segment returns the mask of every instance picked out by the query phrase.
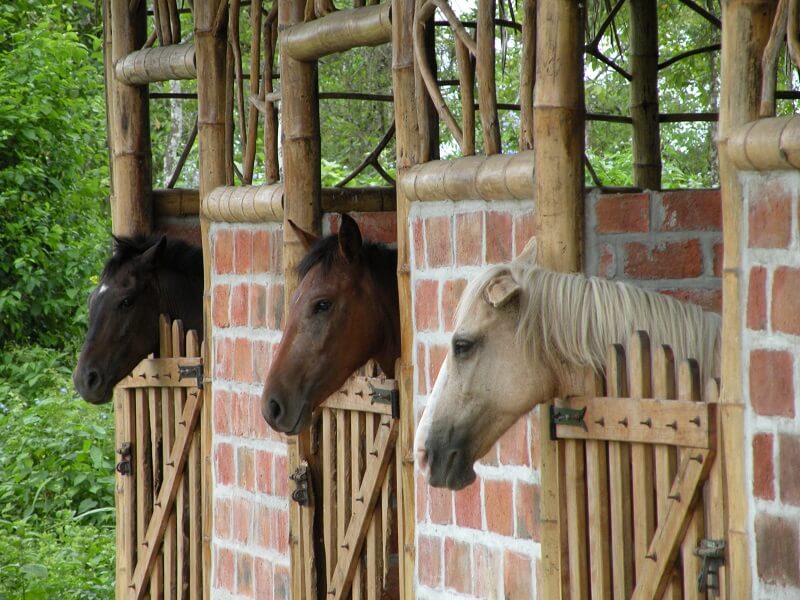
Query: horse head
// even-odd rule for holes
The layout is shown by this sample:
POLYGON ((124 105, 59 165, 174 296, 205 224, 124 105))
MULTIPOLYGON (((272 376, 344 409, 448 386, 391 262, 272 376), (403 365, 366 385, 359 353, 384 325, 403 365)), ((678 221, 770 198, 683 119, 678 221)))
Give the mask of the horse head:
POLYGON ((282 338, 270 367, 261 399, 262 415, 275 430, 296 435, 309 426, 313 410, 329 396, 338 390, 352 373, 373 357, 387 375, 394 376, 394 362, 399 355, 399 311, 396 282, 396 252, 377 244, 363 242, 358 225, 349 215, 343 215, 338 233, 321 239, 289 222, 294 233, 308 251, 298 268, 300 281, 292 297, 282 338))

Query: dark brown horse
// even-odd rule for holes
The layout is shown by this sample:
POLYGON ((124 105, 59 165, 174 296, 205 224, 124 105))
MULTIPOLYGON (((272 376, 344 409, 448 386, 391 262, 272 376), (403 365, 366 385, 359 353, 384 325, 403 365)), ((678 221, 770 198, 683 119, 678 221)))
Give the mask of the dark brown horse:
POLYGON ((300 282, 292 298, 284 333, 267 377, 261 401, 262 415, 274 429, 290 434, 298 434, 310 425, 313 410, 329 396, 338 390, 352 373, 370 359, 375 359, 387 376, 394 377, 394 364, 400 353, 399 306, 396 275, 397 251, 380 244, 363 242, 357 223, 347 215, 343 215, 339 233, 320 239, 289 222, 295 233, 306 247, 307 253, 298 267, 300 282))
POLYGON ((173 318, 182 320, 187 330, 194 329, 202 334, 203 263, 201 250, 180 240, 168 239, 164 236, 130 238, 115 238, 115 253, 104 267, 99 284, 89 297, 89 323, 87 335, 73 377, 75 387, 82 397, 90 403, 99 404, 110 400, 114 386, 132 370, 147 355, 158 351, 158 320, 160 314, 168 314, 173 318))

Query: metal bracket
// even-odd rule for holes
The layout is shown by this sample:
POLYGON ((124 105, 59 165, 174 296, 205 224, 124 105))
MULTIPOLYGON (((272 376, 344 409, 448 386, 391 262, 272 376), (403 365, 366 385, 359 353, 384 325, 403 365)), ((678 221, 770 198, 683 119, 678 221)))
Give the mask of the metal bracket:
POLYGON ((290 475, 290 479, 295 482, 296 488, 291 495, 292 499, 300 505, 303 506, 307 506, 310 500, 308 487, 309 479, 309 469, 307 465, 301 465, 290 475))
POLYGON ((693 552, 695 556, 702 558, 702 568, 697 583, 698 592, 702 593, 711 590, 719 591, 719 572, 720 566, 724 564, 725 540, 701 539, 699 547, 695 548, 693 552))
POLYGON ((580 427, 585 431, 589 431, 584 421, 584 417, 586 412, 586 407, 579 409, 574 409, 550 405, 550 434, 551 440, 557 440, 556 427, 559 425, 564 425, 580 427))
POLYGON ((399 394, 399 389, 387 389, 375 387, 371 382, 370 385, 370 390, 371 402, 379 402, 391 405, 391 412, 394 419, 400 419, 399 394))
POLYGON ((121 447, 115 451, 120 455, 121 459, 116 465, 115 469, 120 475, 127 476, 132 475, 132 465, 131 461, 132 455, 132 444, 129 442, 124 442, 121 447))
POLYGON ((203 363, 194 365, 179 366, 179 380, 190 378, 195 378, 197 381, 197 387, 202 390, 203 386, 203 380, 204 374, 203 363))

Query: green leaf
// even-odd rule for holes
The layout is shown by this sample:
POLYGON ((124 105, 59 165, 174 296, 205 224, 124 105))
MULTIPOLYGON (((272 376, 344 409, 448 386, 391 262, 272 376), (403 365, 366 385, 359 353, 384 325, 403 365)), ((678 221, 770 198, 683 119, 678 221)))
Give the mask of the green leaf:
POLYGON ((44 565, 38 564, 25 564, 20 567, 21 571, 33 577, 46 578, 48 574, 48 569, 44 565))

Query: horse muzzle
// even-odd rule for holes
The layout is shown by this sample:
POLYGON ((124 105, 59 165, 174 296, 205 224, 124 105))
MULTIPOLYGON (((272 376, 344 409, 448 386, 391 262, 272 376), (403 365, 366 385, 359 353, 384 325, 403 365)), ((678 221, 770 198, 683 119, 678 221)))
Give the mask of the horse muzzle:
POLYGON ((437 444, 435 439, 429 438, 425 448, 424 452, 418 452, 417 457, 421 469, 426 476, 429 484, 434 487, 445 487, 455 492, 469 486, 476 478, 473 461, 470 454, 465 448, 461 448, 454 445, 437 444))
POLYGON ((300 409, 297 408, 300 403, 292 404, 289 403, 279 395, 268 393, 266 388, 261 400, 261 409, 262 415, 269 425, 276 431, 290 435, 297 435, 307 428, 310 421, 310 412, 308 403, 302 403, 300 409))
POLYGON ((79 365, 73 373, 73 382, 76 390, 86 401, 92 404, 102 404, 111 400, 112 394, 112 387, 108 385, 108 380, 104 376, 100 370, 92 367, 83 367, 79 365))

